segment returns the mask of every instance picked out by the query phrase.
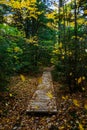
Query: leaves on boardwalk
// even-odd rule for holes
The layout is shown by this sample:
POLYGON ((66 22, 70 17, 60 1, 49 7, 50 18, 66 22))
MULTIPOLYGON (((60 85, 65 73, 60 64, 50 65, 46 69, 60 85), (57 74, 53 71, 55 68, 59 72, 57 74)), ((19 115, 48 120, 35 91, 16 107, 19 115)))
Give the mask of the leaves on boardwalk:
POLYGON ((42 84, 42 78, 41 76, 38 80, 39 85, 41 82, 42 84))
POLYGON ((39 106, 36 105, 34 108, 37 110, 39 109, 39 106))
POLYGON ((47 95, 51 100, 53 97, 53 95, 51 91, 49 91, 48 93, 47 91, 47 95))

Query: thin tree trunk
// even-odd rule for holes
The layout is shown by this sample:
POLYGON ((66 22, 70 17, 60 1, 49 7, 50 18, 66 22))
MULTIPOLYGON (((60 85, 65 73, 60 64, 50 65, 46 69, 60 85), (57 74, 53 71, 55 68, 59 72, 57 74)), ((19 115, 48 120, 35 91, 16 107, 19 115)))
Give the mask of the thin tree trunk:
POLYGON ((78 53, 78 47, 77 34, 77 7, 76 0, 74 0, 75 9, 74 10, 74 25, 75 23, 74 30, 75 40, 74 44, 75 48, 74 59, 74 88, 78 87, 77 86, 76 84, 77 72, 77 67, 78 53))

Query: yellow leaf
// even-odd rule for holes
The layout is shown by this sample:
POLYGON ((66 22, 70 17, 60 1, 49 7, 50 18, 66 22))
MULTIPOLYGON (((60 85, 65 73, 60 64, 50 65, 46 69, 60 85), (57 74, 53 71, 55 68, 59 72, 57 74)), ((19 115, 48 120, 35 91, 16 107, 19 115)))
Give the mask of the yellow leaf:
POLYGON ((38 81, 39 84, 42 83, 42 78, 39 78, 38 81))
POLYGON ((59 52, 57 49, 53 51, 54 54, 58 54, 59 52))
POLYGON ((79 80, 77 81, 79 85, 82 81, 82 78, 81 77, 77 79, 79 80))
POLYGON ((38 44, 34 44, 34 46, 40 46, 38 44))
POLYGON ((36 108, 38 111, 39 107, 40 106, 35 106, 35 110, 36 108))
POLYGON ((85 104, 84 107, 87 111, 87 104, 85 104))
POLYGON ((69 55, 72 55, 72 52, 69 52, 69 55))
POLYGON ((51 100, 53 97, 52 93, 50 92, 48 92, 47 95, 51 100))
POLYGON ((25 79, 24 75, 20 74, 20 77, 22 81, 25 81, 25 79))
POLYGON ((14 50, 15 52, 19 52, 20 48, 19 47, 15 47, 14 50))
POLYGON ((59 46, 61 49, 63 45, 62 44, 61 42, 59 45, 59 46))
POLYGON ((12 97, 13 96, 10 92, 9 96, 12 97))
POLYGON ((36 2, 36 0, 32 0, 32 2, 36 2))
POLYGON ((83 77, 79 77, 77 81, 79 85, 84 79, 85 81, 85 76, 81 76, 83 77))
POLYGON ((62 99, 66 100, 67 99, 63 96, 62 95, 62 99))
POLYGON ((68 96, 66 96, 66 99, 68 99, 68 96))
POLYGON ((81 126, 83 125, 79 123, 79 130, 84 130, 83 126, 81 126))
POLYGON ((86 88, 82 87, 82 90, 85 91, 85 89, 86 88))
POLYGON ((64 59, 64 56, 60 57, 63 59, 64 59))
POLYGON ((85 19, 81 18, 80 18, 77 20, 78 24, 83 24, 85 19))
POLYGON ((58 128, 60 129, 58 130, 63 130, 64 128, 64 126, 62 126, 58 128))
POLYGON ((85 80, 85 76, 83 76, 82 79, 85 80))
POLYGON ((62 99, 67 100, 68 98, 68 96, 64 96, 66 97, 62 96, 62 99))
POLYGON ((79 107, 80 106, 79 102, 75 99, 73 99, 73 102, 75 106, 79 107))
POLYGON ((84 14, 87 14, 87 10, 84 10, 84 14))

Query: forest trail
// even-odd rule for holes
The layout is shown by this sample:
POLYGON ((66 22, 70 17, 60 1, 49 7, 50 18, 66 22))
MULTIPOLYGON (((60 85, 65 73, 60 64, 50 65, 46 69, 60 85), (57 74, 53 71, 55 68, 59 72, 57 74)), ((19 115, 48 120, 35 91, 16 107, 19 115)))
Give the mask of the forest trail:
POLYGON ((55 97, 53 85, 51 73, 52 68, 48 68, 50 67, 46 68, 45 68, 41 78, 39 79, 39 83, 37 87, 37 89, 34 94, 32 98, 29 102, 28 109, 27 107, 27 112, 32 113, 30 112, 39 113, 55 113, 57 112, 56 97, 55 97))
MULTIPOLYGON (((82 93, 78 92, 79 93, 73 93, 71 96, 68 92, 67 94, 64 89, 60 89, 62 84, 59 84, 59 82, 52 81, 54 82, 52 84, 51 70, 54 68, 52 67, 47 67, 42 70, 43 71, 43 75, 42 76, 42 72, 38 75, 30 76, 26 75, 22 75, 23 77, 23 79, 21 79, 20 75, 18 76, 12 77, 10 84, 10 92, 2 95, 3 100, 0 103, 0 130, 70 130, 74 128, 79 129, 79 121, 77 125, 77 119, 81 122, 80 125, 83 130, 87 130, 87 116, 86 112, 87 108, 86 104, 87 100, 87 91, 82 93), (57 112, 55 108, 55 112, 51 113, 53 109, 50 109, 49 113, 48 114, 48 109, 45 108, 44 112, 40 112, 36 113, 29 111, 31 112, 27 114, 26 111, 27 109, 28 111, 29 103, 39 88, 41 84, 45 84, 45 86, 49 87, 49 85, 55 89, 51 92, 51 88, 45 93, 47 98, 50 100, 57 99, 52 102, 56 104, 58 109, 57 108, 57 112), (54 90, 55 90, 56 98, 55 98, 54 94, 54 90), (57 105, 56 103, 57 101, 57 105), (74 117, 73 115, 74 113, 74 117)), ((43 97, 41 93, 40 95, 40 102, 43 97)), ((41 110, 37 108, 40 108, 36 106, 37 111, 41 110)))

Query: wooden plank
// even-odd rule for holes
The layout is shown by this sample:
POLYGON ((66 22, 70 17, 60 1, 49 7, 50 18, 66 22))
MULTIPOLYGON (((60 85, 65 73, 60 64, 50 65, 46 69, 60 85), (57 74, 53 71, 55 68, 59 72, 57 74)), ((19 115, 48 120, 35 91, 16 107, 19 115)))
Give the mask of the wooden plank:
POLYGON ((27 112, 46 112, 53 113, 57 112, 56 99, 54 95, 53 83, 52 82, 51 72, 45 71, 44 73, 43 71, 42 79, 41 77, 40 82, 35 93, 34 94, 32 98, 29 102, 28 109, 27 107, 27 112))

